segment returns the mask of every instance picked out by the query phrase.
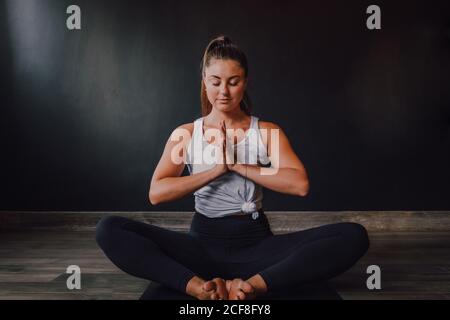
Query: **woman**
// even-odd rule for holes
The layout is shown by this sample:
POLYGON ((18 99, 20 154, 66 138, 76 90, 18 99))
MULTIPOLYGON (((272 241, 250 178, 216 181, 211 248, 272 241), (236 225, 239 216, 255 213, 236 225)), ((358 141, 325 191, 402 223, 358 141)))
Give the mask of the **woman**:
POLYGON ((206 48, 202 62, 201 100, 203 117, 177 128, 167 142, 161 158, 153 174, 149 192, 149 199, 153 205, 178 199, 192 193, 195 195, 195 210, 189 233, 176 232, 122 217, 110 216, 102 219, 97 226, 96 241, 113 263, 129 274, 150 280, 198 299, 254 299, 272 292, 277 292, 332 278, 351 268, 370 246, 367 233, 363 226, 355 223, 337 223, 281 235, 273 235, 262 207, 262 187, 296 196, 307 196, 309 189, 309 181, 304 166, 291 147, 286 136, 279 126, 251 115, 251 104, 247 94, 248 68, 246 56, 228 37, 221 36, 211 41, 206 48), (190 170, 190 176, 181 176, 186 164, 190 170), (179 142, 178 137, 186 137, 179 142))

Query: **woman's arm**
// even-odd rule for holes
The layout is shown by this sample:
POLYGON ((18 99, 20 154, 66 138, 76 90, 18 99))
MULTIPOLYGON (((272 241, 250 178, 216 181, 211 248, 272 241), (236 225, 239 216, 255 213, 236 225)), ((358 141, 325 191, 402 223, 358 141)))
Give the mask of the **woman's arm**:
POLYGON ((254 165, 237 164, 233 166, 232 170, 267 188, 279 192, 299 196, 306 196, 309 191, 309 182, 307 174, 303 164, 293 150, 283 130, 277 125, 273 123, 260 121, 260 125, 262 129, 267 129, 267 138, 268 154, 272 164, 272 168, 264 168, 254 165), (278 130, 278 144, 279 148, 276 148, 276 141, 272 141, 271 129, 278 130), (275 174, 267 174, 271 170, 275 174), (266 174, 260 174, 264 169, 266 174), (278 151, 278 155, 274 154, 278 151))
POLYGON ((160 160, 154 172, 151 182, 149 192, 149 200, 154 205, 164 202, 172 201, 183 197, 194 192, 219 176, 223 173, 223 169, 217 166, 212 169, 191 175, 187 176, 180 176, 184 170, 185 162, 177 164, 173 159, 173 152, 179 151, 179 158, 184 158, 184 153, 192 135, 192 123, 183 125, 174 130, 171 137, 176 133, 176 130, 182 130, 190 132, 189 139, 184 139, 181 141, 173 141, 169 137, 160 160))

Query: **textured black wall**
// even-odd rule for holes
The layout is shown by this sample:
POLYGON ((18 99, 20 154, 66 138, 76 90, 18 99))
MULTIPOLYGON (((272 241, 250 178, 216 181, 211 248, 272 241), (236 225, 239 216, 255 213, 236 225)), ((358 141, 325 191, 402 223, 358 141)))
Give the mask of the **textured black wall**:
POLYGON ((227 34, 247 52, 250 64, 250 93, 255 104, 254 114, 262 119, 278 123, 285 131, 308 171, 311 183, 311 192, 305 199, 265 191, 265 210, 429 210, 450 209, 450 6, 444 1, 376 1, 382 11, 382 30, 370 31, 365 27, 366 7, 373 2, 359 1, 223 1, 128 1, 4 0, 0 2, 1 132, 1 210, 193 210, 193 196, 172 203, 152 206, 147 197, 150 179, 170 132, 177 126, 199 117, 199 62, 205 46, 212 37, 221 33, 227 34), (77 3, 82 9, 82 31, 69 31, 66 27, 66 7, 77 3))

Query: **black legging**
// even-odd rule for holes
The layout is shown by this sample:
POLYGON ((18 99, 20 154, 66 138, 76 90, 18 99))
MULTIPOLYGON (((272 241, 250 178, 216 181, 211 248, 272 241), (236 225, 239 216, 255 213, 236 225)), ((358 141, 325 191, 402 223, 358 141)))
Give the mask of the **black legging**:
POLYGON ((96 240, 109 259, 122 270, 134 276, 150 280, 184 293, 188 282, 194 275, 208 280, 217 277, 225 279, 241 278, 245 280, 256 274, 260 275, 265 281, 270 292, 281 292, 289 287, 327 280, 344 272, 354 265, 368 250, 369 241, 366 229, 358 223, 336 223, 286 234, 274 235, 271 230, 266 216, 261 209, 259 216, 254 220, 251 215, 237 215, 218 218, 209 218, 198 213, 194 213, 189 233, 185 233, 168 230, 160 227, 118 216, 106 216, 97 223, 96 240))

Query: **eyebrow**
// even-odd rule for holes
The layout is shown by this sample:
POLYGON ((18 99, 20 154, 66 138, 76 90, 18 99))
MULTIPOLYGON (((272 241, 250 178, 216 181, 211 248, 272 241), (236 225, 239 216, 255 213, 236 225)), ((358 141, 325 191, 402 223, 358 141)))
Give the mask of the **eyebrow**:
MULTIPOLYGON (((241 77, 238 75, 234 75, 232 76, 228 79, 239 78, 241 77)), ((209 78, 214 77, 214 78, 221 79, 219 76, 214 75, 210 75, 209 78)))

